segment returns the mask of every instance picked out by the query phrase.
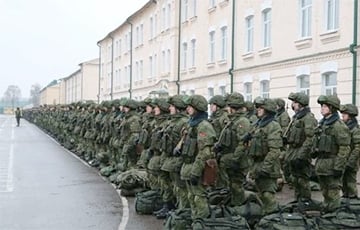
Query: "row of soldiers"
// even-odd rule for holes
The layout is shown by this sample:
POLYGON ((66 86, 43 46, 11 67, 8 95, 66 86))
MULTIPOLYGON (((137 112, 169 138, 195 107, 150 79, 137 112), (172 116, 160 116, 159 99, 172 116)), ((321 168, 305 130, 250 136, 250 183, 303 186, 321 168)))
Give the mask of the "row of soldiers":
POLYGON ((147 172, 151 189, 160 189, 165 206, 155 214, 160 218, 166 217, 168 211, 175 208, 181 209, 190 207, 192 220, 209 217, 210 211, 206 196, 209 187, 224 187, 231 191, 230 206, 239 206, 245 202, 244 182, 252 180, 263 204, 264 215, 278 210, 278 202, 275 197, 278 186, 277 181, 283 171, 287 180, 294 186, 295 196, 298 202, 307 202, 311 199, 310 178, 312 159, 316 159, 315 168, 324 199, 323 210, 329 212, 339 208, 341 192, 345 197, 357 197, 356 180, 360 150, 360 133, 356 117, 358 113, 357 107, 351 104, 341 105, 337 96, 320 96, 317 101, 321 106, 322 119, 318 122, 309 108, 309 96, 299 92, 288 94, 294 114, 291 120, 285 109, 285 101, 281 99, 256 98, 253 102, 246 102, 240 93, 232 93, 224 97, 219 95, 214 96, 208 102, 202 95, 193 95, 188 97, 177 95, 166 98, 146 99, 140 102, 130 99, 107 101, 100 104, 82 103, 59 107, 44 106, 40 109, 25 111, 24 116, 53 135, 63 144, 94 166, 99 167, 101 172, 113 181, 119 173, 134 168, 144 168, 147 172), (343 115, 341 121, 338 111, 343 115), (215 180, 213 175, 215 167, 215 180))

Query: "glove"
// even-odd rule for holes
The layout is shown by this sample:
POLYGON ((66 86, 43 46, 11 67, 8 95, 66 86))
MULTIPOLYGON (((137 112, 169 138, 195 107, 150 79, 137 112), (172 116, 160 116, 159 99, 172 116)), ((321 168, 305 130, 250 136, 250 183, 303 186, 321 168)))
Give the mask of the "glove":
POLYGON ((181 150, 177 147, 176 146, 173 150, 173 156, 180 156, 181 154, 181 150))
POLYGON ((221 145, 217 142, 216 142, 213 148, 214 153, 218 154, 219 153, 223 150, 222 149, 221 145))
POLYGON ((248 143, 252 138, 252 134, 251 133, 247 133, 242 139, 242 140, 244 143, 248 143))
POLYGON ((341 177, 343 174, 344 173, 340 170, 335 170, 334 168, 333 172, 333 176, 336 177, 341 177))
POLYGON ((288 141, 286 137, 282 137, 283 143, 283 145, 287 145, 288 143, 288 141))
POLYGON ((153 150, 149 150, 151 149, 147 150, 146 154, 146 158, 148 162, 152 157, 153 155, 153 150))
POLYGON ((190 184, 194 186, 199 184, 199 182, 200 178, 197 176, 191 175, 190 180, 190 184))

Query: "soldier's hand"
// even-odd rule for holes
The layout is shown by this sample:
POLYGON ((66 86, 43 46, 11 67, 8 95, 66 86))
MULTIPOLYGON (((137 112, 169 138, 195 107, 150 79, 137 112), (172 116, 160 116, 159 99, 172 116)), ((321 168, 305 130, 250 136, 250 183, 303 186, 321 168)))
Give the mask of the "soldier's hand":
POLYGON ((214 144, 213 150, 215 154, 216 152, 217 156, 222 150, 222 149, 221 145, 217 142, 214 144))
POLYGON ((173 156, 180 156, 181 154, 181 150, 177 147, 176 146, 173 150, 173 156))

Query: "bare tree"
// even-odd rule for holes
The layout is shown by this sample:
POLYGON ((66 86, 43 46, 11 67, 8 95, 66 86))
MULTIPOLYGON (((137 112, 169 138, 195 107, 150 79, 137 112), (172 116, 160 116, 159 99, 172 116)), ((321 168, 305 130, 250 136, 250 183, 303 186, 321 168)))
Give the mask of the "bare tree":
POLYGON ((40 84, 36 83, 31 86, 30 95, 30 101, 33 105, 34 107, 38 107, 40 104, 40 92, 41 88, 40 84))
POLYGON ((5 93, 4 94, 4 101, 10 103, 11 103, 12 107, 13 111, 16 103, 17 104, 18 103, 20 98, 21 98, 21 91, 19 87, 15 85, 9 85, 5 93))

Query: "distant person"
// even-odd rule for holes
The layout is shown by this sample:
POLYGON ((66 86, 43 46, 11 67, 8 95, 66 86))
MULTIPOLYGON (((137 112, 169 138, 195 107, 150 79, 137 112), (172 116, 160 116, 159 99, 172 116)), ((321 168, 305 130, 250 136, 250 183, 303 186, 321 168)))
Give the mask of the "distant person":
POLYGON ((18 106, 15 112, 15 114, 17 125, 18 128, 20 124, 20 119, 22 116, 22 115, 21 111, 19 107, 18 106))

